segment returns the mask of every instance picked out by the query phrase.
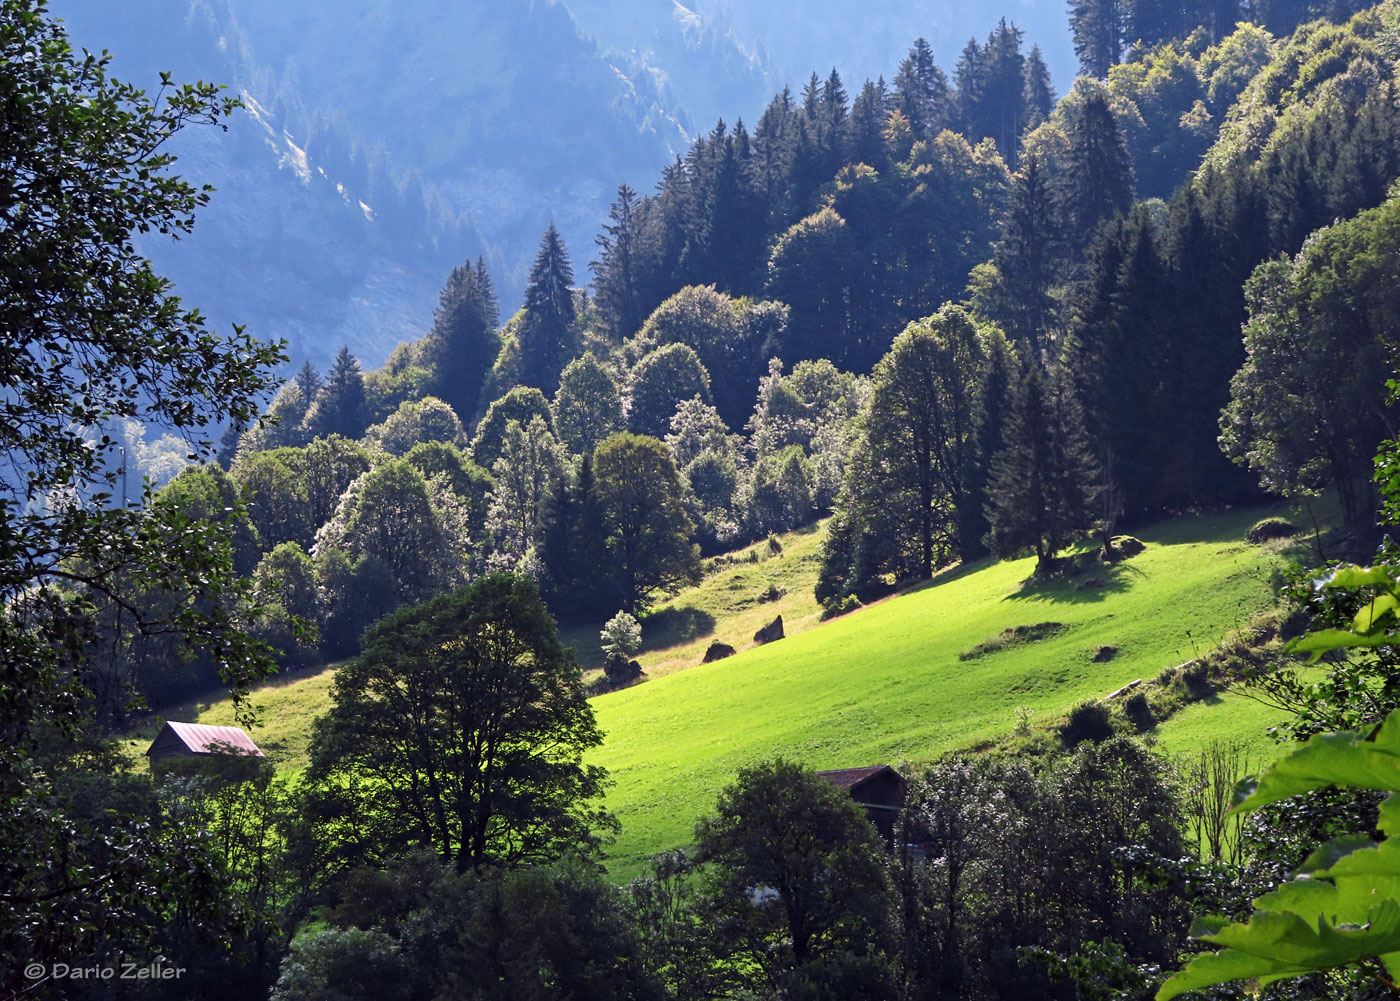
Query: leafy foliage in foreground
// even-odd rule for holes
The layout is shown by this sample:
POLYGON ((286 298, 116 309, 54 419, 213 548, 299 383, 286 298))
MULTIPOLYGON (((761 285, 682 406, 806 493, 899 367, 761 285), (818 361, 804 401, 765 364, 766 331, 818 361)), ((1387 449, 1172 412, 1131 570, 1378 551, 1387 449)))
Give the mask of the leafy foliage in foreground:
POLYGON ((237 105, 209 85, 165 85, 157 99, 107 76, 108 57, 75 53, 41 1, 7 0, 0 4, 0 77, 4 124, 0 133, 0 459, 0 911, 0 990, 10 995, 43 986, 21 976, 19 963, 104 955, 151 945, 159 927, 179 913, 218 937, 231 917, 218 863, 190 826, 137 782, 128 782, 88 736, 99 721, 125 711, 135 657, 103 672, 93 654, 156 633, 186 651, 199 651, 238 693, 273 668, 265 649, 238 628, 251 585, 235 577, 233 545, 219 526, 172 505, 141 509, 113 503, 120 446, 100 429, 134 418, 174 431, 196 457, 213 453, 207 430, 224 420, 251 421, 283 354, 239 331, 214 334, 132 248, 137 233, 187 233, 209 194, 170 173, 174 159, 164 144, 189 124, 218 122, 237 105))
MULTIPOLYGON (((1256 779, 1240 785, 1238 810, 1256 810, 1288 798, 1332 786, 1386 792, 1376 827, 1387 840, 1377 844, 1364 834, 1343 836, 1317 848, 1291 880, 1254 901, 1255 911, 1246 925, 1204 916, 1193 929, 1194 937, 1221 947, 1218 952, 1197 957, 1158 991, 1158 1001, 1215 984, 1246 978, 1265 983, 1356 964, 1389 982, 1400 978, 1400 711, 1395 711, 1370 734, 1343 732, 1318 734, 1256 779)), ((1390 566, 1339 569, 1324 584, 1326 588, 1367 593, 1371 597, 1356 614, 1349 629, 1318 630, 1294 642, 1293 649, 1318 656, 1331 650, 1384 646, 1395 643, 1396 610, 1400 605, 1400 576, 1390 566)))

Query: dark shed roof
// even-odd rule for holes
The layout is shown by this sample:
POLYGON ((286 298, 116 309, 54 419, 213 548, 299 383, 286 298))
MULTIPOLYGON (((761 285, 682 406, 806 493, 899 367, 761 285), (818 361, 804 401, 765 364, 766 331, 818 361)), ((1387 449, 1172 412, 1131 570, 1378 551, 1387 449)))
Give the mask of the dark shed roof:
POLYGON ((897 778, 900 778, 893 768, 886 764, 866 767, 819 771, 815 774, 826 779, 839 787, 853 792, 868 781, 885 772, 889 772, 897 778))

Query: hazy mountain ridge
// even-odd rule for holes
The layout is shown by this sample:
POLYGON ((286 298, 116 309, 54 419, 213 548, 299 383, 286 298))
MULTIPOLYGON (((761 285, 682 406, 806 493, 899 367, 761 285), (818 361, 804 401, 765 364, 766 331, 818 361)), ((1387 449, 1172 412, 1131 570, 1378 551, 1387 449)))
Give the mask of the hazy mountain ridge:
POLYGON ((484 253, 502 286, 506 308, 512 309, 540 231, 554 219, 575 250, 582 278, 593 235, 619 179, 644 184, 689 140, 676 110, 646 70, 604 59, 557 3, 452 11, 453 24, 434 33, 409 9, 373 2, 340 5, 333 15, 240 0, 196 0, 176 22, 157 3, 139 0, 119 11, 85 2, 60 7, 76 45, 114 50, 116 74, 146 85, 167 69, 177 79, 216 79, 241 93, 247 106, 223 132, 193 129, 178 138, 181 174, 219 189, 191 235, 174 254, 163 239, 144 248, 187 297, 218 322, 244 322, 261 336, 288 338, 292 357, 325 363, 344 342, 369 365, 378 365, 399 340, 419 336, 429 326, 437 291, 453 264, 484 253), (453 38, 470 39, 470 60, 449 51, 453 38), (420 50, 397 44, 409 36, 423 40, 420 50))
MULTIPOLYGON (((113 50, 117 75, 148 87, 167 69, 176 80, 215 79, 244 95, 248 106, 223 133, 195 129, 177 138, 181 174, 219 189, 190 237, 173 253, 165 241, 152 241, 145 249, 187 297, 219 323, 240 322, 264 338, 287 338, 294 361, 326 362, 344 342, 370 367, 380 364, 396 342, 421 335, 430 323, 437 291, 450 268, 469 256, 485 255, 508 313, 514 309, 540 233, 552 220, 572 251, 577 281, 586 283, 594 239, 620 181, 647 192, 663 167, 718 118, 754 120, 773 90, 800 81, 830 53, 853 88, 870 67, 889 78, 915 35, 946 33, 938 20, 899 0, 879 18, 852 19, 827 4, 779 19, 746 5, 646 0, 623 7, 598 0, 542 0, 520 5, 462 4, 444 9, 421 0, 347 0, 330 8, 252 0, 189 0, 176 16, 159 0, 132 0, 119 6, 88 0, 58 0, 54 12, 68 23, 76 45, 113 50), (783 59, 768 58, 776 34, 783 59)), ((994 21, 993 13, 959 11, 983 35, 994 21)))

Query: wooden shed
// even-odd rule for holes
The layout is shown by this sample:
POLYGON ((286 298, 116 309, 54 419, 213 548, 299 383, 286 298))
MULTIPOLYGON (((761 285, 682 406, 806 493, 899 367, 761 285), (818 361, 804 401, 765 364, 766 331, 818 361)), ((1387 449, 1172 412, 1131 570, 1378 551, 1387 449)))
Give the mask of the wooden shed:
POLYGON ((229 726, 216 726, 181 722, 167 721, 145 754, 151 763, 174 757, 207 756, 218 754, 230 754, 262 758, 263 753, 242 728, 229 726))
POLYGON ((876 828, 887 845, 894 845, 896 820, 905 800, 907 788, 904 778, 888 764, 858 768, 818 771, 818 775, 846 790, 857 803, 865 809, 867 817, 876 828))

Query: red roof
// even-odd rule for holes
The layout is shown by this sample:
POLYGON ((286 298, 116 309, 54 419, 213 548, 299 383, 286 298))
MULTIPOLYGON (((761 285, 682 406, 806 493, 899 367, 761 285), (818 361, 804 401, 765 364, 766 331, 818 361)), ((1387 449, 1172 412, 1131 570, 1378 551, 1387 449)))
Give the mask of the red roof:
POLYGON ((169 721, 165 724, 192 752, 200 754, 225 753, 238 753, 260 757, 264 755, 243 729, 238 727, 205 725, 201 724, 169 721))
POLYGON ((888 764, 867 767, 819 771, 815 774, 826 779, 841 788, 851 789, 886 770, 894 771, 888 764))

